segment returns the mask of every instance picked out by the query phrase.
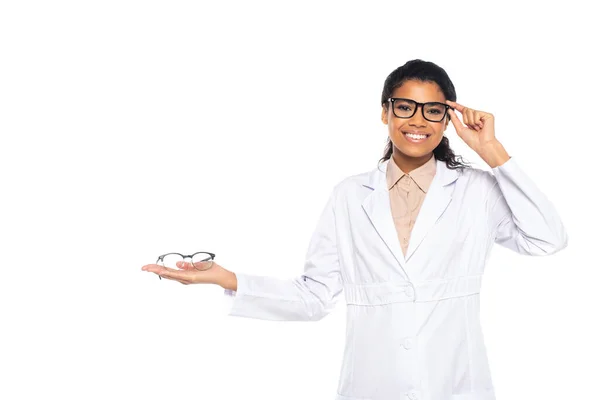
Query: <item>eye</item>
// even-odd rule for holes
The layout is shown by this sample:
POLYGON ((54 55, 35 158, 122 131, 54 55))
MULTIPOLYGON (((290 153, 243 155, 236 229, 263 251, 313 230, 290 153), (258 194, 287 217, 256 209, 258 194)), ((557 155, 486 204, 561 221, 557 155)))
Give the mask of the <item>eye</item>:
POLYGON ((410 111, 414 108, 414 104, 411 103, 404 100, 399 100, 395 102, 395 105, 396 109, 406 111, 410 111))
POLYGON ((426 105, 426 110, 428 114, 435 115, 440 115, 444 114, 445 110, 445 106, 438 104, 440 103, 428 103, 427 107, 426 105))

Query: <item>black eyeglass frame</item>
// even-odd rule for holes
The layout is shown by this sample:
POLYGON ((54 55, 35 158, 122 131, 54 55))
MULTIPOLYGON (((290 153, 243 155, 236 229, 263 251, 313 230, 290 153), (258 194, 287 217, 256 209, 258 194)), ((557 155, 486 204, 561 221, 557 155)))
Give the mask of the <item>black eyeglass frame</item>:
MULTIPOLYGON (((200 261, 201 262, 214 260, 215 256, 216 256, 215 253, 208 252, 204 251, 201 251, 194 253, 191 255, 182 255, 184 254, 174 252, 166 253, 162 255, 158 256, 156 263, 157 265, 160 261, 164 265, 164 257, 171 254, 176 254, 181 256, 183 261, 187 258, 190 258, 192 260, 195 255, 200 253, 209 255, 209 257, 200 261)), ((205 271, 211 268, 212 266, 212 262, 210 267, 209 268, 200 270, 196 268, 192 262, 192 266, 193 268, 199 271, 205 271)), ((159 279, 163 279, 160 276, 159 274, 159 279)))
POLYGON ((423 116, 427 121, 434 122, 442 122, 446 118, 447 112, 449 108, 453 110, 455 109, 449 105, 439 102, 434 102, 420 103, 408 98, 393 98, 389 97, 386 102, 391 102, 392 111, 395 117, 405 119, 412 118, 416 112, 420 105, 421 107, 421 111, 423 116), (416 106, 413 112, 414 113, 407 117, 399 117, 395 112, 394 102, 397 100, 402 100, 409 101, 416 104, 416 106), (445 107, 443 115, 439 121, 429 119, 425 115, 424 110, 424 106, 428 104, 432 104, 441 105, 445 107))

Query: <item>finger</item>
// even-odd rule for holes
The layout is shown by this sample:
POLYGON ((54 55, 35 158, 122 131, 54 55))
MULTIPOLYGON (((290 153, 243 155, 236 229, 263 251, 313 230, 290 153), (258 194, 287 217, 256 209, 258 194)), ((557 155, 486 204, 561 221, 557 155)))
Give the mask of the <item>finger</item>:
POLYGON ((472 124, 474 129, 476 125, 478 121, 477 122, 476 115, 477 111, 472 109, 470 110, 471 120, 471 126, 472 124))
POLYGON ((454 108, 462 114, 464 109, 467 108, 462 105, 458 103, 449 100, 445 100, 447 101, 445 102, 454 108))
POLYGON ((482 124, 489 123, 493 124, 494 119, 494 115, 489 113, 482 112, 482 116, 481 118, 482 124))
POLYGON ((213 266, 213 261, 211 260, 209 261, 205 261, 197 262, 192 265, 193 268, 199 271, 205 271, 209 269, 213 266))
POLYGON ((142 267, 142 270, 145 271, 157 273, 161 272, 165 267, 162 266, 157 264, 149 264, 142 267))
POLYGON ((469 108, 465 108, 465 114, 463 117, 463 121, 464 121, 466 125, 470 127, 470 129, 474 129, 475 121, 475 110, 469 108))
POLYGON ((484 113, 479 111, 476 111, 475 114, 475 123, 479 128, 483 128, 484 113))
POLYGON ((472 130, 476 130, 475 125, 474 118, 475 120, 474 113, 476 110, 471 109, 453 101, 447 100, 446 102, 460 112, 461 112, 465 126, 472 130))
POLYGON ((153 264, 151 265, 147 265, 145 270, 149 272, 152 272, 162 277, 166 274, 172 272, 176 272, 176 270, 159 265, 153 264))
POLYGON ((180 261, 176 263, 176 265, 177 267, 183 270, 189 270, 193 268, 191 263, 182 261, 180 261))
POLYGON ((474 127, 471 129, 475 129, 475 125, 477 124, 476 117, 476 110, 470 109, 469 112, 469 122, 472 127, 474 127))
POLYGON ((144 265, 141 269, 144 271, 148 271, 148 268, 154 265, 157 265, 155 264, 146 264, 148 265, 144 265))
POLYGON ((451 120, 455 129, 457 133, 464 129, 465 127, 459 119, 455 113, 454 110, 450 109, 448 111, 450 115, 451 120))

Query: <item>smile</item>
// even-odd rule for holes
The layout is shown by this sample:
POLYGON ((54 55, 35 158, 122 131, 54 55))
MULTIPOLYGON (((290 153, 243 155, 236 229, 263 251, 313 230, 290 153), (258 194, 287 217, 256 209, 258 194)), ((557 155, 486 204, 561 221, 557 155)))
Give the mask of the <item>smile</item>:
POLYGON ((426 140, 432 135, 430 134, 418 134, 408 133, 402 132, 407 139, 409 141, 415 143, 420 143, 426 140))

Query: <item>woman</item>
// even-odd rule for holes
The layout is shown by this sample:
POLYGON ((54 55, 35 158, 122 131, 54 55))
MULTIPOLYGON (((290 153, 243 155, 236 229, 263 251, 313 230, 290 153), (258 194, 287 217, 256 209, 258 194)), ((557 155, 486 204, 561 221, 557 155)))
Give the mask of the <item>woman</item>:
POLYGON ((457 104, 454 86, 444 70, 430 61, 412 60, 392 72, 386 79, 381 99, 383 123, 387 125, 390 139, 383 158, 383 167, 345 178, 333 188, 309 244, 302 276, 287 280, 231 272, 216 264, 196 266, 183 262, 176 271, 150 263, 142 269, 182 283, 215 283, 225 288, 225 294, 231 302, 230 315, 270 320, 320 320, 332 310, 340 293, 344 292, 348 312, 346 342, 336 400, 494 400, 495 396, 479 319, 480 286, 487 259, 494 242, 525 255, 550 255, 567 246, 567 235, 556 209, 509 155, 495 136, 493 115, 457 104), (443 133, 451 120, 458 135, 493 169, 489 172, 464 165, 453 153, 443 133), (455 112, 462 114, 462 123, 455 112))

